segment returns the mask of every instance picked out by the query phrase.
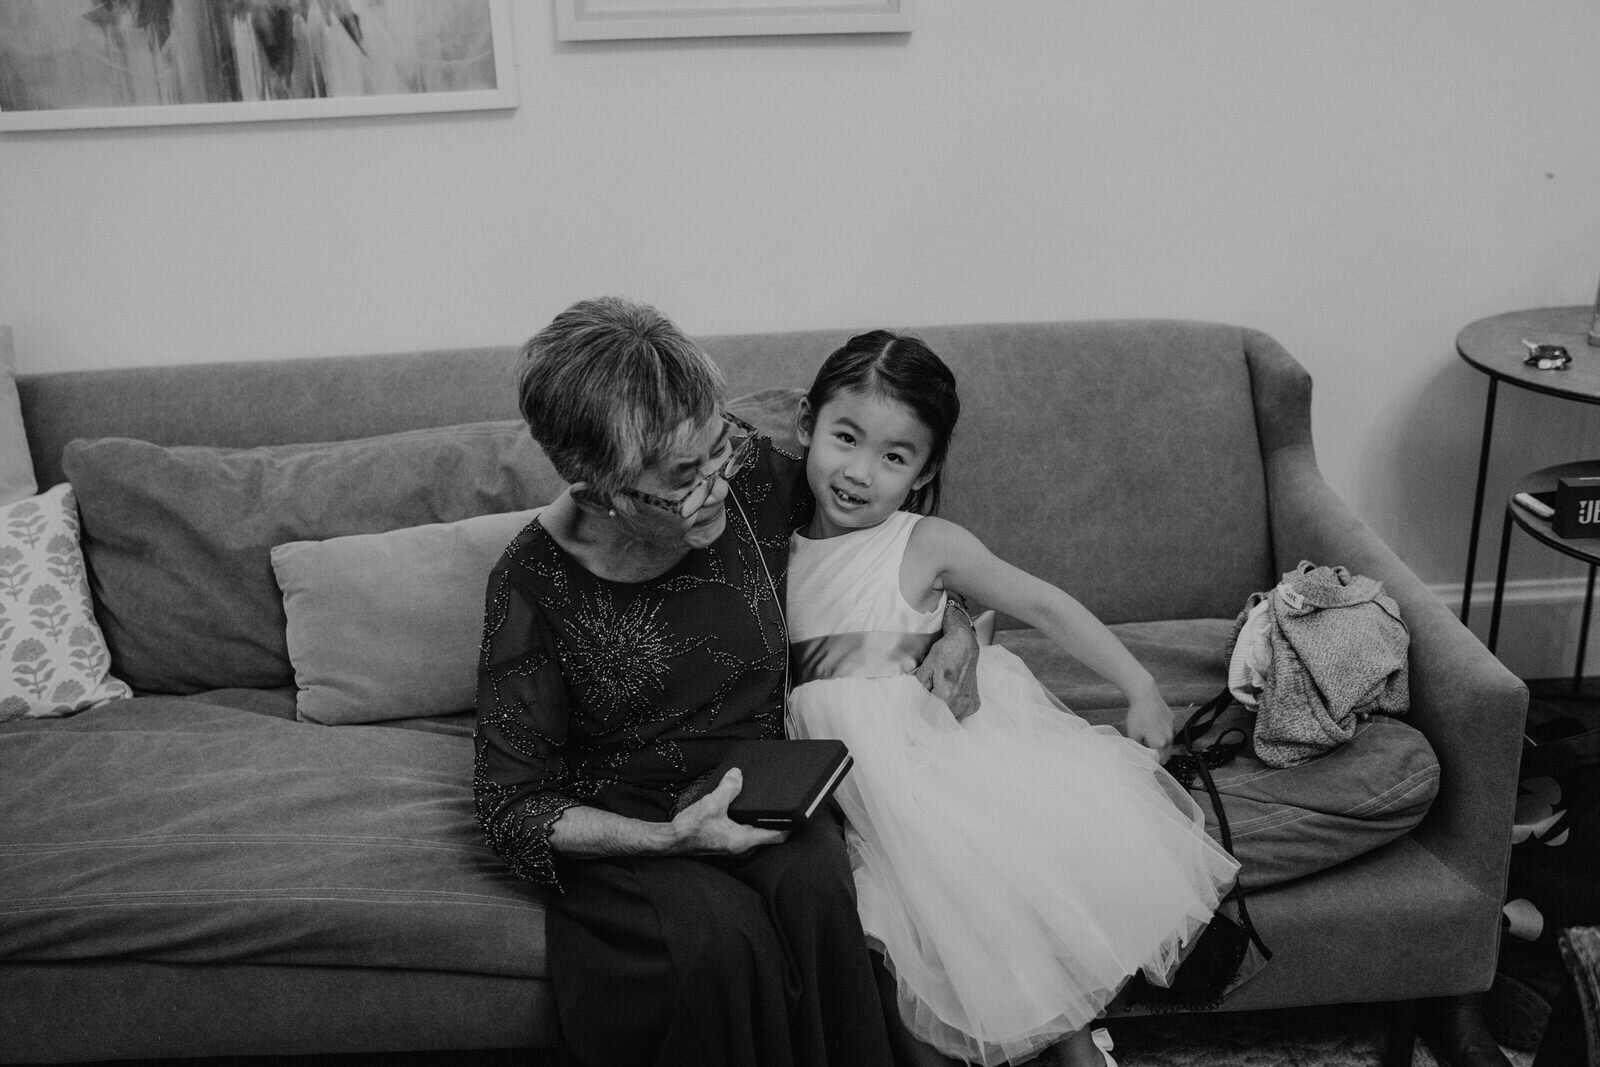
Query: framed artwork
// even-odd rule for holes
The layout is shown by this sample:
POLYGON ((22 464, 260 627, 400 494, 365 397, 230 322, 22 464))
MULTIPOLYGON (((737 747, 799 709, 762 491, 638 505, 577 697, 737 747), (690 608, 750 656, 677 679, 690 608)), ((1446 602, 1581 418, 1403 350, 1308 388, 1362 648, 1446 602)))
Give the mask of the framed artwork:
POLYGON ((916 0, 556 0, 557 31, 562 41, 745 35, 864 33, 908 33, 913 27, 916 0))
POLYGON ((0 131, 272 120, 516 107, 517 101, 508 0, 0 0, 0 131))

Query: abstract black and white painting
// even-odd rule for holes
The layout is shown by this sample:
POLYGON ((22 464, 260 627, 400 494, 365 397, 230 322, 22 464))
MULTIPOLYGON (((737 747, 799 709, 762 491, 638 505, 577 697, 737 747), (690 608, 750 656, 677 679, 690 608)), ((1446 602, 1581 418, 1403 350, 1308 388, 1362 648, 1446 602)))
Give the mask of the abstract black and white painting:
POLYGON ((24 129, 236 121, 364 114, 515 107, 516 101, 507 0, 0 0, 0 129, 24 129))

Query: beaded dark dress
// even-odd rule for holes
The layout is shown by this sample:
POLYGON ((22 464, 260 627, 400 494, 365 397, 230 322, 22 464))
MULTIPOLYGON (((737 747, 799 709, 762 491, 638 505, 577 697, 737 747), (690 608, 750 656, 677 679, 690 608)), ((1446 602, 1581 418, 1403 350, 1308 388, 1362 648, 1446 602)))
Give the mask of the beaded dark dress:
POLYGON ((628 1065, 869 1065, 891 1063, 886 1027, 857 914, 842 830, 829 811, 781 844, 760 848, 744 858, 640 857, 579 860, 553 853, 547 839, 562 811, 581 804, 648 821, 667 821, 678 794, 712 769, 734 740, 781 736, 786 639, 781 613, 789 534, 810 508, 798 460, 761 439, 751 462, 733 479, 725 533, 656 579, 634 584, 608 582, 583 569, 534 521, 508 548, 490 577, 477 700, 475 802, 490 845, 515 873, 549 887, 547 948, 563 1042, 581 1063, 628 1065))

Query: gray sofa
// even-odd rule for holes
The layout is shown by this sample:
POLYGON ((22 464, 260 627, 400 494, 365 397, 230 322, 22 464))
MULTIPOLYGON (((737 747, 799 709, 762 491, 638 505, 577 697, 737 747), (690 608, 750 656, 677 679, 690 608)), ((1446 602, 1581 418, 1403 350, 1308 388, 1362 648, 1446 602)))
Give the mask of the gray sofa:
MULTIPOLYGON (((153 1057, 549 1047, 557 1040, 544 961, 541 892, 502 871, 471 815, 471 637, 412 608, 312 604, 322 585, 366 582, 379 598, 420 584, 417 546, 388 557, 395 531, 426 527, 454 536, 471 516, 496 515, 474 551, 491 554, 560 484, 515 422, 511 347, 353 357, 31 375, 17 383, 39 486, 73 481, 96 608, 117 674, 139 693, 71 716, 0 722, 0 1062, 52 1062, 153 1057), (291 599, 283 542, 320 556, 291 599)), ((1253 917, 1276 957, 1223 1001, 1222 1011, 1343 1002, 1402 1002, 1487 989, 1494 969, 1526 691, 1322 481, 1312 450, 1309 376, 1272 338, 1239 327, 1165 320, 939 327, 915 330, 955 368, 965 408, 948 469, 944 511, 1009 559, 1067 588, 1110 624, 1153 669, 1176 710, 1220 689, 1231 623, 1248 596, 1305 559, 1381 579, 1410 625, 1412 710, 1402 723, 1373 723, 1342 751, 1282 778, 1244 757, 1225 774, 1241 798, 1233 828, 1263 862, 1246 873, 1253 917), (1297 814, 1248 801, 1253 781, 1311 797, 1297 814)), ((846 331, 703 337, 744 413, 778 430, 789 398, 846 331)), ((1024 629, 1000 634, 1068 705, 1099 721, 1118 721, 1115 693, 1024 629)))

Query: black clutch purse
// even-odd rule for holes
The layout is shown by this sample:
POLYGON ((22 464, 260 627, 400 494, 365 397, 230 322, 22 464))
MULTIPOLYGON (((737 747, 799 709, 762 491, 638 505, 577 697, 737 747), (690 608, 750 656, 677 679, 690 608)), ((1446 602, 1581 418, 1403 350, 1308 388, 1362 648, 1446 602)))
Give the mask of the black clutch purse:
POLYGON ((758 827, 785 830, 797 829, 827 800, 854 762, 843 742, 832 739, 791 739, 787 740, 749 740, 737 742, 714 770, 698 779, 679 796, 671 811, 675 815, 717 787, 729 769, 739 767, 743 777, 742 790, 729 805, 728 814, 733 821, 758 827))

